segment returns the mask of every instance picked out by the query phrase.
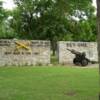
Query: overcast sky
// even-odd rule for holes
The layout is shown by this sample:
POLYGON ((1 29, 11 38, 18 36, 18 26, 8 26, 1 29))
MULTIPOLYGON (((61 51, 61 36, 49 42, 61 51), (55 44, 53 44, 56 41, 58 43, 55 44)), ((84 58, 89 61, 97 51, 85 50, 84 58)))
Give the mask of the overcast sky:
MULTIPOLYGON (((13 2, 13 0, 3 0, 4 2, 3 6, 6 10, 7 9, 11 10, 16 7, 13 2)), ((96 8, 96 0, 93 0, 93 4, 96 8)))

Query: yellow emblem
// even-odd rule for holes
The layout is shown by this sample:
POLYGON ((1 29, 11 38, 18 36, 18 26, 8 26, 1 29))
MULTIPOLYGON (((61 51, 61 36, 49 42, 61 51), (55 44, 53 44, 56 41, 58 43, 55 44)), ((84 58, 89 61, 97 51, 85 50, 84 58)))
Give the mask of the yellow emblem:
POLYGON ((27 50, 31 53, 32 53, 32 51, 31 47, 29 47, 30 42, 23 42, 15 41, 16 45, 16 50, 20 50, 18 49, 23 48, 27 50))

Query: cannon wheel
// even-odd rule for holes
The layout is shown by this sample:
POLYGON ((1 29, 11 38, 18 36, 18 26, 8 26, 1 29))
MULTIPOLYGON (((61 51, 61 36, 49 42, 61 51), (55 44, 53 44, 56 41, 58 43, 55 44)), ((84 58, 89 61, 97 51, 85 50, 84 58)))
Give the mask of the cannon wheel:
POLYGON ((81 62, 82 67, 83 66, 87 66, 88 64, 88 60, 87 59, 83 59, 81 62))
POLYGON ((73 62, 75 65, 80 65, 80 63, 78 59, 76 57, 75 59, 74 57, 73 62))

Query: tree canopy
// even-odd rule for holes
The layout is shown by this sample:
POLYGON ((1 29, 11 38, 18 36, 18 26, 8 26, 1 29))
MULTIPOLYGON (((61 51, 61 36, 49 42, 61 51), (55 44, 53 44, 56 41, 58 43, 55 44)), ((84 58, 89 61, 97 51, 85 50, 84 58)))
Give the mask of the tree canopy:
MULTIPOLYGON (((15 30, 19 37, 23 38, 34 39, 48 39, 52 41, 55 40, 78 40, 76 39, 81 40, 81 38, 82 33, 84 37, 87 33, 90 35, 89 39, 82 39, 90 42, 91 38, 91 34, 97 34, 95 33, 95 29, 92 29, 93 25, 89 26, 90 24, 94 24, 91 22, 93 19, 95 23, 95 19, 93 14, 94 12, 94 8, 92 5, 92 1, 90 0, 52 0, 14 0, 14 1, 17 6, 17 8, 12 12, 13 19, 11 23, 11 27, 15 30), (77 22, 74 18, 73 20, 73 16, 80 20, 78 21, 77 22), (73 36, 77 34, 81 36, 80 37, 75 36, 73 36), (84 26, 87 25, 87 27, 84 26), (91 21, 89 21, 90 19, 91 21), (81 30, 80 28, 81 26, 81 30), (87 28, 89 29, 86 29, 87 28)), ((96 40, 94 39, 92 39, 92 40, 96 40)), ((95 25, 94 26, 95 28, 95 25)))
MULTIPOLYGON (((2 2, 0 2, 0 24, 2 21, 2 24, 1 24, 4 29, 4 30, 8 30, 4 28, 6 24, 9 28, 10 31, 12 35, 13 36, 7 35, 7 38, 11 38, 28 39, 43 39, 52 41, 65 40, 84 41, 95 41, 97 32, 96 31, 96 16, 94 15, 95 9, 92 5, 92 0, 14 0, 14 1, 17 6, 13 11, 7 11, 2 8, 2 2), (11 18, 12 19, 8 20, 10 16, 11 18)), ((7 33, 9 31, 3 31, 5 32, 1 32, 0 38, 1 37, 2 37, 1 35, 7 33)))

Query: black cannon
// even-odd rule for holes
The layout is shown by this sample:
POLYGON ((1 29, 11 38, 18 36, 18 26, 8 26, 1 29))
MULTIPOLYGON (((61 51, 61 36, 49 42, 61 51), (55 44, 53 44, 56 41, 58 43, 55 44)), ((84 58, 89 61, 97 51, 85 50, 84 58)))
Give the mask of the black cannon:
POLYGON ((69 51, 76 56, 75 57, 73 60, 73 63, 76 65, 80 65, 84 66, 88 65, 89 61, 91 63, 94 61, 90 61, 87 57, 86 59, 86 53, 84 52, 79 52, 73 49, 66 49, 69 51))

